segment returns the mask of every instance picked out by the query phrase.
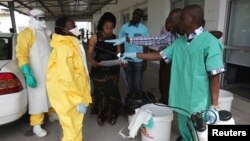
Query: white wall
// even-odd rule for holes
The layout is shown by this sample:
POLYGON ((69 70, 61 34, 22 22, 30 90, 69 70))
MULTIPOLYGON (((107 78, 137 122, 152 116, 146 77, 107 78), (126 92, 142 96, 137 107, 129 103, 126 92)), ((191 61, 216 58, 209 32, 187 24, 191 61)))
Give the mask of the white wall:
MULTIPOLYGON (((106 12, 110 12, 114 14, 116 17, 117 22, 116 23, 116 27, 114 31, 116 35, 119 31, 120 26, 121 27, 122 18, 121 17, 121 12, 125 10, 129 10, 131 12, 133 8, 144 3, 147 3, 147 0, 117 0, 117 4, 112 4, 108 5, 101 9, 101 14, 99 10, 96 14, 94 14, 92 23, 96 25, 97 25, 98 21, 102 14, 106 12)), ((114 1, 116 0, 112 1, 112 3, 116 2, 114 1)), ((93 26, 92 28, 94 28, 93 26)))
POLYGON ((148 3, 148 26, 149 30, 152 35, 157 35, 159 34, 161 29, 165 23, 165 21, 170 11, 170 4, 171 6, 170 0, 149 0, 148 3))
POLYGON ((210 30, 220 29, 222 30, 224 26, 226 7, 226 1, 229 1, 227 0, 205 0, 204 12, 204 16, 206 20, 206 28, 210 30), (220 25, 219 23, 220 21, 220 25))
MULTIPOLYGON (((204 12, 204 16, 206 20, 206 26, 205 26, 207 30, 218 30, 223 32, 224 34, 225 32, 226 21, 227 5, 229 0, 205 0, 204 12)), ((224 35, 222 38, 222 41, 224 41, 224 35)))
POLYGON ((220 4, 220 0, 205 0, 204 13, 204 17, 206 21, 206 25, 205 25, 208 31, 209 30, 213 30, 217 29, 218 25, 217 23, 218 23, 219 8, 220 4))
POLYGON ((116 35, 119 31, 120 26, 121 27, 122 18, 121 16, 122 12, 127 11, 132 15, 133 10, 138 7, 140 8, 147 7, 148 9, 148 27, 151 35, 158 35, 160 31, 160 30, 164 24, 166 18, 169 13, 170 9, 170 0, 117 0, 118 2, 119 3, 115 4, 108 5, 101 9, 101 13, 95 14, 94 14, 92 23, 97 25, 99 19, 102 14, 107 11, 112 13, 116 16, 117 20, 117 22, 115 30, 114 31, 116 35))
MULTIPOLYGON (((15 12, 15 17, 17 32, 21 32, 19 31, 24 27, 28 26, 29 17, 25 15, 21 14, 17 12, 15 12)), ((10 15, 0 15, 0 32, 10 33, 9 32, 9 28, 12 28, 12 25, 10 15)))
POLYGON ((220 0, 220 6, 219 10, 220 8, 218 19, 218 27, 217 29, 224 32, 224 36, 222 36, 221 40, 224 41, 225 37, 226 24, 227 24, 226 22, 228 17, 227 16, 228 11, 227 7, 228 7, 229 0, 220 0))
MULTIPOLYGON (((97 14, 94 15, 93 23, 97 23, 98 20, 101 14, 107 11, 109 11, 115 14, 117 18, 117 27, 115 31, 116 34, 117 32, 117 28, 119 29, 121 22, 121 14, 122 12, 128 10, 131 14, 131 12, 135 6, 141 3, 145 3, 148 7, 148 22, 147 24, 151 35, 158 35, 160 30, 164 24, 166 18, 169 13, 171 4, 170 0, 144 0, 146 1, 140 0, 118 0, 118 4, 116 5, 111 5, 104 7, 101 11, 101 13, 97 14)), ((205 0, 204 11, 204 17, 206 21, 206 26, 204 27, 208 30, 218 30, 223 32, 223 35, 221 39, 223 43, 224 41, 227 33, 226 29, 228 14, 228 5, 230 1, 231 0, 205 0)), ((232 60, 239 60, 239 58, 242 58, 241 62, 248 59, 245 58, 249 58, 249 54, 243 54, 241 53, 245 51, 240 50, 241 54, 240 56, 237 56, 237 52, 232 52, 235 54, 231 54, 232 60)))
POLYGON ((46 21, 47 28, 52 32, 54 32, 55 22, 56 21, 46 21))
POLYGON ((0 18, 0 32, 7 33, 9 33, 9 28, 11 28, 12 27, 11 20, 9 15, 1 15, 0 18))
MULTIPOLYGON (((105 12, 111 12, 115 15, 117 19, 117 23, 116 27, 114 31, 117 34, 121 25, 122 18, 121 15, 123 11, 128 11, 132 14, 134 8, 140 5, 146 5, 148 8, 148 21, 147 25, 151 35, 158 35, 161 29, 165 22, 165 20, 168 15, 170 11, 171 4, 170 0, 117 0, 118 2, 117 4, 113 4, 105 6, 99 13, 95 14, 94 14, 92 22, 93 24, 97 24, 98 21, 101 15, 105 12)), ((227 10, 227 5, 229 0, 205 0, 204 11, 204 16, 206 20, 206 29, 209 30, 219 30, 225 33, 225 25, 227 10)))

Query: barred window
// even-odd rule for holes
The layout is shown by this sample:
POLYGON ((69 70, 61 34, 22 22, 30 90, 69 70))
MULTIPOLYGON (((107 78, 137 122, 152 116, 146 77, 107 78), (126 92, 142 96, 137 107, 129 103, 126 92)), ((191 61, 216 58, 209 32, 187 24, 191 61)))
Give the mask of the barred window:
POLYGON ((243 47, 250 47, 250 39, 249 41, 250 33, 250 19, 249 15, 250 11, 250 1, 248 0, 232 0, 229 6, 230 6, 229 16, 228 27, 228 31, 227 35, 226 44, 230 46, 243 47))

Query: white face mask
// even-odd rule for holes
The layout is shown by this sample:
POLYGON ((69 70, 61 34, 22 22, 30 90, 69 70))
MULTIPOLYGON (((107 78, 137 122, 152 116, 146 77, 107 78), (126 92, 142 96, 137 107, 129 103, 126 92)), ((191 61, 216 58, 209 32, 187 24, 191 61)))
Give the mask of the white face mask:
POLYGON ((80 34, 81 36, 81 33, 77 27, 74 28, 68 31, 70 32, 74 35, 78 37, 80 34))
POLYGON ((46 23, 45 21, 39 21, 39 23, 40 27, 45 28, 47 28, 46 23))

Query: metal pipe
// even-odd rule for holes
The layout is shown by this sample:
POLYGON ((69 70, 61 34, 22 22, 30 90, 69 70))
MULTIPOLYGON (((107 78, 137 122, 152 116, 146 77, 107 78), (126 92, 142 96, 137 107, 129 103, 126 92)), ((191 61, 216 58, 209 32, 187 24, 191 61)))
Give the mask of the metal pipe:
POLYGON ((8 4, 10 12, 11 20, 12 24, 12 28, 13 28, 15 34, 17 32, 16 27, 16 25, 14 13, 14 2, 13 1, 9 1, 8 4))

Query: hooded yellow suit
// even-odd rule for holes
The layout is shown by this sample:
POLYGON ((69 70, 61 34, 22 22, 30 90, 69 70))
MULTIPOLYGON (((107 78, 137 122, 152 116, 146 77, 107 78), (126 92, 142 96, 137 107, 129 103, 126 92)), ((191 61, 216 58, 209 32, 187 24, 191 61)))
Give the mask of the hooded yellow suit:
POLYGON ((74 37, 70 36, 64 36, 56 34, 53 34, 51 43, 50 44, 53 49, 49 61, 47 71, 47 81, 46 83, 49 99, 53 108, 55 109, 58 114, 60 123, 63 129, 63 141, 82 141, 82 130, 83 114, 78 112, 76 106, 81 103, 87 106, 92 102, 90 94, 89 81, 86 68, 84 65, 83 60, 81 56, 80 47, 79 41, 74 37))

